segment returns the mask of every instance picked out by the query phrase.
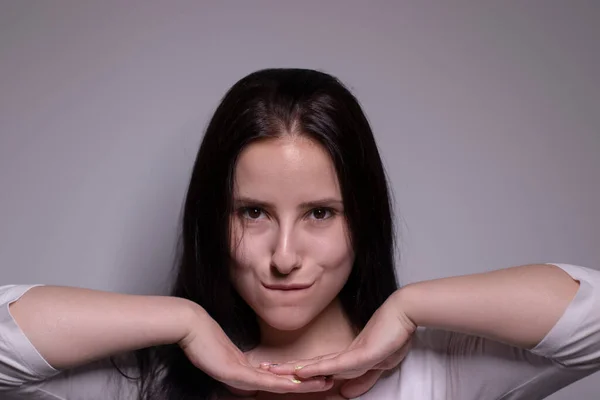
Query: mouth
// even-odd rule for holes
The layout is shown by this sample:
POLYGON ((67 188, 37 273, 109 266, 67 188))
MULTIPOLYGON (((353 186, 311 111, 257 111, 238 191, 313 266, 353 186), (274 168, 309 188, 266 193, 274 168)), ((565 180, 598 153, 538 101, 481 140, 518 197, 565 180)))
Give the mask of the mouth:
POLYGON ((304 290, 309 288, 313 285, 314 281, 313 283, 307 283, 309 284, 301 283, 279 284, 270 284, 262 283, 262 284, 266 289, 280 291, 297 291, 304 290))

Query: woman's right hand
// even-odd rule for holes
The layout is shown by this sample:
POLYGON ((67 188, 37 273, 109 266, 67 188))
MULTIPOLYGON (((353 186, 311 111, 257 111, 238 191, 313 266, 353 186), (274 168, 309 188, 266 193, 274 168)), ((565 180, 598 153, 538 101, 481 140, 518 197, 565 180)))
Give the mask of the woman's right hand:
POLYGON ((326 382, 324 378, 313 378, 300 381, 293 375, 277 375, 259 366, 252 365, 242 351, 232 343, 220 326, 210 316, 203 308, 197 307, 196 316, 191 323, 189 332, 178 343, 190 361, 198 368, 210 376, 226 385, 232 393, 242 396, 251 396, 258 391, 263 391, 277 393, 296 393, 325 391, 330 389, 334 382, 326 382))
MULTIPOLYGON (((180 297, 135 295, 71 287, 51 286, 31 287, 16 301, 9 305, 11 315, 46 363, 58 370, 69 369, 114 355, 148 347, 178 343, 192 363, 210 376, 222 382, 235 392, 252 394, 257 391, 266 391, 278 393, 293 392, 310 392, 327 390, 329 385, 318 379, 295 381, 293 376, 277 375, 258 365, 254 367, 244 355, 229 339, 220 327, 200 305, 180 297)), ((16 384, 35 382, 43 378, 33 375, 16 384)))

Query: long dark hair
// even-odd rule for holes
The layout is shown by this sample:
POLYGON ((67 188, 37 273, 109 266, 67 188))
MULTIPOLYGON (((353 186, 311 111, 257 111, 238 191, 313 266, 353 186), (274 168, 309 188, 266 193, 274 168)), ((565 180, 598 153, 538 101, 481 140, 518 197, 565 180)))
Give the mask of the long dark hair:
MULTIPOLYGON (((384 169, 370 126, 357 100, 339 80, 328 74, 310 69, 265 69, 250 74, 241 79, 226 93, 208 125, 194 165, 183 211, 180 251, 172 295, 192 300, 204 308, 241 350, 248 350, 259 344, 260 337, 255 313, 236 292, 230 282, 227 267, 230 261, 230 216, 232 204, 232 185, 236 161, 242 150, 254 141, 264 138, 279 137, 290 133, 306 135, 321 144, 331 157, 339 180, 352 245, 355 252, 355 261, 349 278, 339 295, 344 310, 356 330, 362 329, 376 310, 397 287, 394 265, 394 235, 392 211, 384 169)), ((192 365, 176 344, 136 351, 140 375, 140 400, 162 399, 166 400, 207 399, 220 387, 219 383, 192 365)))

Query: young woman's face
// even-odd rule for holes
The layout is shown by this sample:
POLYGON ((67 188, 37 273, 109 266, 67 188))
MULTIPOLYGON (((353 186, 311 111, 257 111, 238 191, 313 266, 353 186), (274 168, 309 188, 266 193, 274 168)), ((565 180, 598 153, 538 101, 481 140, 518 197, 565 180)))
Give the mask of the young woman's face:
POLYGON ((252 143, 241 154, 235 168, 232 223, 232 248, 233 262, 229 270, 234 286, 243 299, 252 307, 262 321, 278 330, 296 330, 306 325, 330 304, 345 284, 352 268, 354 255, 350 245, 340 189, 334 166, 329 156, 319 144, 304 136, 291 136, 252 143))

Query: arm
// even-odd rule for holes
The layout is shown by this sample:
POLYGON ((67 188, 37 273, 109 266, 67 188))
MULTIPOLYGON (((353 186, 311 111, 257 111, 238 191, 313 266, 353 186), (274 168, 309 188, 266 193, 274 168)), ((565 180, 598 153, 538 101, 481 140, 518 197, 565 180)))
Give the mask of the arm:
POLYGON ((600 271, 566 264, 544 265, 517 267, 480 274, 427 281, 408 285, 396 291, 374 314, 358 336, 348 348, 332 357, 295 361, 270 367, 275 373, 294 373, 303 378, 332 375, 341 379, 353 379, 343 388, 348 398, 370 389, 383 370, 394 369, 396 379, 388 380, 377 394, 398 391, 413 397, 425 387, 437 396, 455 399, 540 399, 600 369, 600 271), (407 346, 412 336, 412 346, 407 346), (401 361, 403 366, 395 369, 401 361))
POLYGON ((416 325, 453 331, 485 337, 522 348, 531 349, 537 345, 557 322, 577 292, 579 284, 565 272, 556 266, 542 264, 521 266, 489 272, 427 281, 407 285, 395 293, 400 309, 416 325))
POLYGON ((104 362, 108 356, 150 346, 176 343, 195 367, 227 386, 244 391, 268 391, 278 393, 300 393, 326 390, 329 384, 320 379, 299 384, 290 376, 279 376, 267 373, 251 364, 240 349, 232 342, 214 319, 200 306, 188 300, 165 296, 139 296, 65 287, 40 286, 36 287, 13 285, 0 287, 0 392, 7 391, 29 398, 32 393, 45 393, 64 398, 79 397, 79 393, 89 393, 90 386, 99 387, 104 382, 120 390, 121 384, 138 387, 132 379, 121 382, 113 380, 114 367, 107 368, 104 362), (83 366, 75 371, 76 367, 99 359, 103 362, 83 366), (67 370, 57 372, 54 367, 67 370))
POLYGON ((9 305, 11 315, 38 352, 53 367, 59 369, 70 368, 119 353, 160 344, 177 343, 187 334, 187 330, 198 306, 187 300, 165 296, 148 296, 130 295, 69 287, 47 286, 38 286, 30 289, 17 301, 9 305))
POLYGON ((568 264, 551 265, 530 265, 474 275, 425 282, 408 286, 402 295, 407 303, 396 303, 417 322, 425 326, 438 327, 446 330, 426 329, 421 331, 420 343, 429 349, 432 341, 437 345, 443 343, 443 352, 427 351, 428 356, 437 358, 447 372, 447 385, 452 388, 454 398, 467 399, 493 398, 514 399, 544 398, 570 384, 600 370, 600 271, 568 264))

